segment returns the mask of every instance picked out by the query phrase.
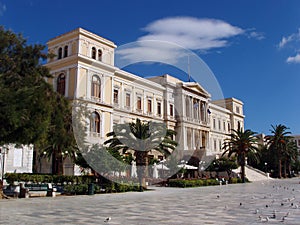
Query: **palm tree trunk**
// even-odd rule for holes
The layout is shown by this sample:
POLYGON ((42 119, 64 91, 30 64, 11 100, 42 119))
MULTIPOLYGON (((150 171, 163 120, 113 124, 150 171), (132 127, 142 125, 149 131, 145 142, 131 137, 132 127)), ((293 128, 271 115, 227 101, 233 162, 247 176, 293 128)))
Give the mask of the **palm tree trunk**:
POLYGON ((245 162, 246 160, 245 155, 243 152, 241 155, 240 161, 241 159, 240 163, 241 169, 241 175, 242 183, 245 183, 245 168, 246 162, 245 162))
POLYGON ((0 180, 0 199, 3 199, 4 198, 3 187, 3 182, 4 181, 0 180))
POLYGON ((137 173, 139 182, 140 190, 140 191, 144 191, 142 190, 146 189, 145 174, 146 166, 146 162, 147 152, 143 151, 137 151, 136 153, 136 157, 137 173))
POLYGON ((279 159, 278 164, 278 178, 282 178, 282 163, 281 159, 279 159))
POLYGON ((292 176, 291 171, 291 161, 289 161, 288 164, 288 173, 289 177, 292 177, 291 174, 292 176))
POLYGON ((241 165, 241 175, 242 183, 245 183, 245 165, 241 165))
POLYGON ((283 166, 284 178, 288 177, 287 176, 287 172, 286 174, 287 168, 287 163, 285 159, 283 166))
POLYGON ((9 197, 4 194, 3 191, 3 182, 4 181, 0 180, 0 199, 9 199, 9 197))

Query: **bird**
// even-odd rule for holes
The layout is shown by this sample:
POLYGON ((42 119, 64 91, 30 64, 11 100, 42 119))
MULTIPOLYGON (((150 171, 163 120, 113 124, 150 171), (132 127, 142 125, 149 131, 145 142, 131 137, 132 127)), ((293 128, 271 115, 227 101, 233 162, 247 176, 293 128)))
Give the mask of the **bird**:
POLYGON ((217 198, 220 198, 219 194, 218 196, 217 194, 217 198))
POLYGON ((105 222, 109 222, 111 219, 111 217, 107 217, 104 221, 105 222))
POLYGON ((276 211, 274 209, 273 214, 271 218, 273 219, 276 219, 276 211))
POLYGON ((266 217, 259 216, 260 221, 263 222, 269 222, 269 217, 268 216, 266 217))
POLYGON ((240 206, 242 206, 242 203, 240 201, 240 206))

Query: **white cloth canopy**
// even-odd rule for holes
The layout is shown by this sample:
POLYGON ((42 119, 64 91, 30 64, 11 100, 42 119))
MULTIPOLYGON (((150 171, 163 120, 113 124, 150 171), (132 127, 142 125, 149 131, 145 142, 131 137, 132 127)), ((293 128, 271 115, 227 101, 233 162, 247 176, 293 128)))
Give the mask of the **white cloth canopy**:
POLYGON ((181 164, 177 166, 180 168, 183 168, 189 170, 194 170, 199 168, 191 165, 185 164, 181 164))
POLYGON ((158 170, 170 170, 166 165, 162 164, 158 164, 157 167, 158 170))

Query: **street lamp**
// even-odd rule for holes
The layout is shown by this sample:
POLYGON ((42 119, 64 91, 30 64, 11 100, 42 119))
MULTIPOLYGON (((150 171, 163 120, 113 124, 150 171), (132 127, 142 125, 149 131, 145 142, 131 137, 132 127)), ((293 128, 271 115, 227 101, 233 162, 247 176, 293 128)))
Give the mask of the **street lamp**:
POLYGON ((5 147, 1 147, 3 148, 0 148, 0 152, 2 160, 2 168, 1 172, 2 170, 1 176, 1 180, 3 186, 4 180, 4 173, 5 159, 5 154, 7 154, 7 150, 9 150, 5 147))
POLYGON ((267 173, 267 162, 264 163, 265 167, 265 173, 267 173))
POLYGON ((164 163, 167 161, 165 159, 161 159, 160 162, 162 166, 162 178, 164 178, 164 173, 165 175, 164 170, 164 163))
POLYGON ((199 169, 200 171, 204 171, 205 167, 204 166, 206 162, 204 161, 200 161, 199 164, 199 169))

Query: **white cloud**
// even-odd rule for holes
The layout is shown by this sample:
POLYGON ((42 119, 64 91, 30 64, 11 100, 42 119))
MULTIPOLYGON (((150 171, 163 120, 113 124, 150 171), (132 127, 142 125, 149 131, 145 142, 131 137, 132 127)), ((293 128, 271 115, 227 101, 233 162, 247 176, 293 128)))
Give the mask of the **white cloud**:
POLYGON ((244 33, 244 30, 238 27, 233 26, 226 22, 221 20, 211 19, 202 19, 191 17, 174 17, 170 18, 164 18, 153 22, 142 29, 149 33, 137 39, 141 41, 149 40, 166 41, 175 43, 185 48, 196 50, 208 50, 208 49, 224 47, 228 45, 228 39, 230 38, 244 33))
POLYGON ((286 62, 289 63, 300 63, 300 53, 297 53, 296 56, 291 56, 287 58, 286 62))
POLYGON ((168 18, 163 18, 152 22, 142 29, 142 30, 146 32, 144 36, 139 37, 136 42, 123 46, 119 46, 116 52, 117 58, 122 65, 132 62, 152 61, 155 62, 172 63, 177 62, 184 58, 186 59, 188 52, 189 50, 205 52, 216 48, 216 52, 220 52, 220 48, 226 47, 232 44, 234 38, 242 35, 259 40, 264 38, 263 33, 256 32, 254 28, 248 29, 244 29, 230 24, 222 20, 205 18, 185 17, 170 17, 168 18))
POLYGON ((294 33, 286 37, 282 37, 282 38, 278 45, 278 48, 282 48, 286 46, 288 46, 286 45, 290 43, 293 44, 295 42, 300 41, 300 28, 299 28, 297 33, 294 33))
POLYGON ((261 40, 265 39, 265 37, 263 33, 254 31, 252 31, 249 33, 249 37, 252 38, 259 40, 261 40))
POLYGON ((7 10, 6 5, 0 2, 0 16, 3 16, 4 12, 7 10))

